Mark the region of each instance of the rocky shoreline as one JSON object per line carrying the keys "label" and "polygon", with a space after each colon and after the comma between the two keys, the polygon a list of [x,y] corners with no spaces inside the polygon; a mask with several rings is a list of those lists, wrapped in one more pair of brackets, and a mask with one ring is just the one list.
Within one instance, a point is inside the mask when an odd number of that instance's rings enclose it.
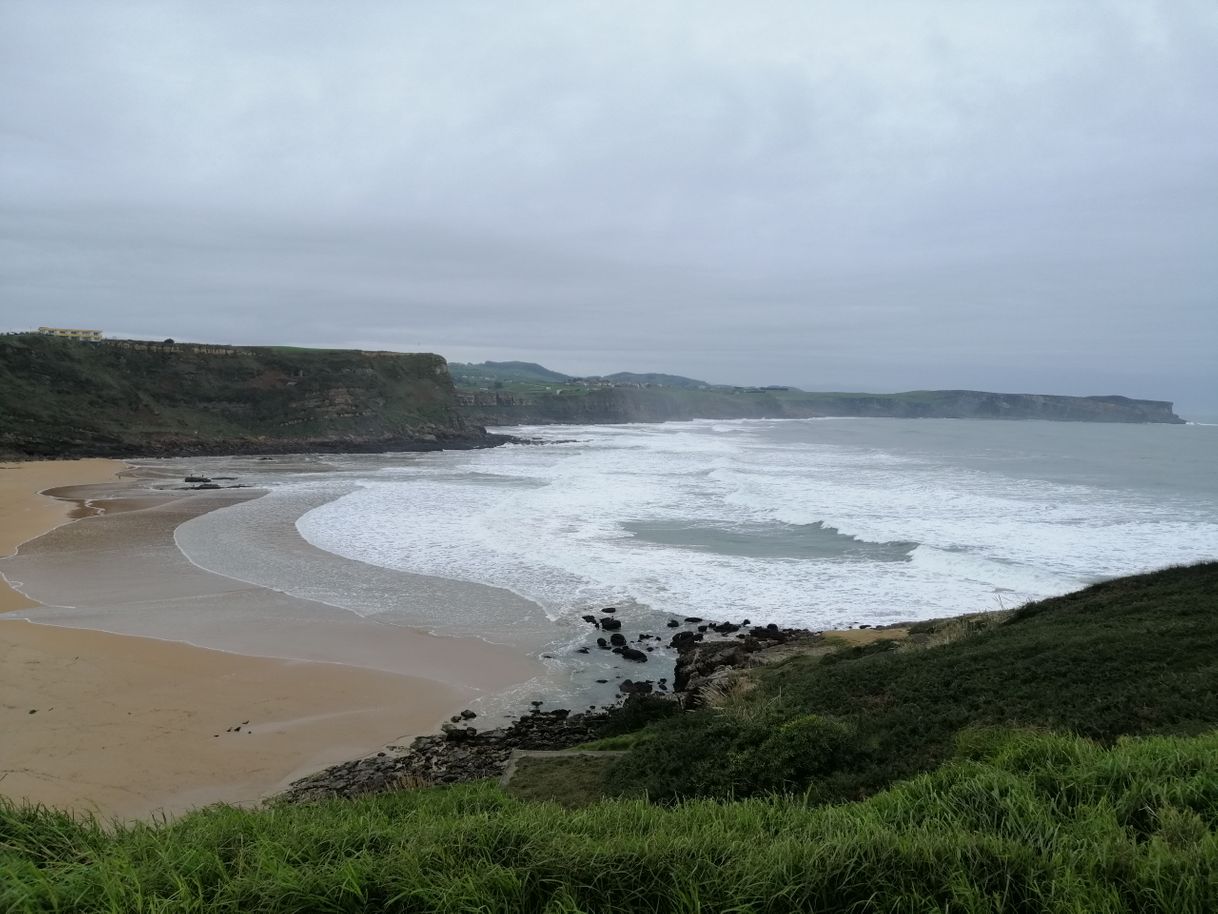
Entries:
{"label": "rocky shoreline", "polygon": [[[269,802],[276,803],[301,803],[423,786],[452,784],[500,777],[514,750],[563,750],[635,728],[638,724],[667,710],[657,704],[693,709],[704,701],[708,692],[744,670],[778,662],[797,654],[825,654],[843,648],[832,633],[730,622],[710,623],[694,617],[670,620],[669,627],[679,629],[666,644],[676,651],[670,687],[668,677],[620,681],[618,703],[577,713],[565,708],[545,709],[538,700],[529,711],[502,728],[479,730],[476,713],[467,710],[445,722],[438,733],[417,737],[408,745],[390,745],[375,754],[336,765],[296,781]],[[602,637],[603,649],[641,654],[644,663],[648,653],[627,647],[621,624],[611,607],[601,616],[584,616],[586,622],[619,635],[620,645]],[[642,643],[660,637],[638,632],[633,642]],[[888,631],[905,633],[899,626],[887,626]],[[886,629],[874,629],[881,641]]]}

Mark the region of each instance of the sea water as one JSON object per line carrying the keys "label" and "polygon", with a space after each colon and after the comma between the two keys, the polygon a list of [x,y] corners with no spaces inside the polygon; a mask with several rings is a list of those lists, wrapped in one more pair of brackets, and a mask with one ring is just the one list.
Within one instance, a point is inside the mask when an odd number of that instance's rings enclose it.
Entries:
{"label": "sea water", "polygon": [[[541,660],[537,678],[474,703],[483,716],[516,713],[536,699],[575,708],[611,701],[622,679],[672,676],[667,621],[688,617],[824,629],[1010,608],[1103,579],[1218,556],[1218,427],[942,420],[830,419],[783,421],[703,421],[643,425],[528,427],[505,430],[532,443],[476,451],[288,458],[205,458],[157,461],[159,475],[233,475],[267,494],[188,520],[174,532],[179,550],[204,569],[392,624],[516,645]],[[646,665],[629,662],[596,647],[597,632],[582,616],[614,606],[630,641],[649,652]]]}
{"label": "sea water", "polygon": [[1004,608],[1073,590],[1101,579],[1218,556],[1218,427],[956,420],[829,419],[813,420],[703,421],[644,425],[529,427],[506,430],[538,444],[391,458],[342,458],[343,491],[304,512],[295,523],[301,536],[323,550],[372,566],[505,588],[541,607],[550,619],[567,621],[602,605],[623,605],[656,614],[824,628],[898,621]]}

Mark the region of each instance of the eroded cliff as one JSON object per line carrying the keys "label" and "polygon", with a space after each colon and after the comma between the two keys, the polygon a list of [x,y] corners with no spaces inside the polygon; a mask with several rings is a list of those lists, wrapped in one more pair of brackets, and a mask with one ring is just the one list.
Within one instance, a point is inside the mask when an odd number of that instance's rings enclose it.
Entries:
{"label": "eroded cliff", "polygon": [[478,446],[498,441],[460,415],[446,361],[439,355],[275,347],[239,347],[115,340],[98,343],[77,342],[30,334],[0,337],[0,452],[20,456],[107,456],[415,450]]}

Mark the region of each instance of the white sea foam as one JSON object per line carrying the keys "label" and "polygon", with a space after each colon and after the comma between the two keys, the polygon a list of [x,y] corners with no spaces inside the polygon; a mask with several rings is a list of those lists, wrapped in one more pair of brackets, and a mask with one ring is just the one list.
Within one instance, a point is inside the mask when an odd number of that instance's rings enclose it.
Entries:
{"label": "white sea foam", "polygon": [[[1103,577],[1218,556],[1218,498],[1212,490],[1163,492],[1134,476],[1115,486],[1090,435],[1063,424],[1053,480],[1009,465],[1008,453],[980,433],[997,423],[926,424],[842,419],[837,422],[702,422],[659,425],[521,429],[518,434],[566,443],[433,455],[363,477],[360,488],[301,517],[296,525],[305,538],[323,549],[373,565],[506,587],[541,604],[552,618],[583,611],[591,604],[632,600],[665,612],[825,626],[998,608],[1070,590]],[[867,543],[916,543],[904,561],[878,560],[879,550],[804,558],[733,554],[733,549],[651,542],[630,533],[629,525],[662,521],[667,529],[778,529],[823,524]],[[1091,470],[1079,471],[1076,451],[1085,451]],[[990,467],[996,450],[1006,461],[1001,472]],[[1012,434],[1007,423],[989,437]]]}

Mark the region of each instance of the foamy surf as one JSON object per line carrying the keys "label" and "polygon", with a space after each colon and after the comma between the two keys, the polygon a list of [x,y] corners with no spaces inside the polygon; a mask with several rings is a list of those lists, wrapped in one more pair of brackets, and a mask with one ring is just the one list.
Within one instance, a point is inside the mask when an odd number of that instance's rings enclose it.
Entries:
{"label": "foamy surf", "polygon": [[[304,514],[295,525],[305,539],[324,550],[371,565],[505,588],[541,605],[552,620],[568,620],[598,604],[628,602],[661,613],[737,619],[744,617],[812,627],[883,622],[1008,606],[1068,591],[1103,577],[1218,556],[1218,490],[1205,468],[1217,442],[1206,429],[1092,426],[1079,424],[872,420],[722,422],[518,429],[517,434],[557,442],[547,446],[429,455],[362,475],[360,487]],[[1165,439],[1181,430],[1197,436],[1192,439]]]}

